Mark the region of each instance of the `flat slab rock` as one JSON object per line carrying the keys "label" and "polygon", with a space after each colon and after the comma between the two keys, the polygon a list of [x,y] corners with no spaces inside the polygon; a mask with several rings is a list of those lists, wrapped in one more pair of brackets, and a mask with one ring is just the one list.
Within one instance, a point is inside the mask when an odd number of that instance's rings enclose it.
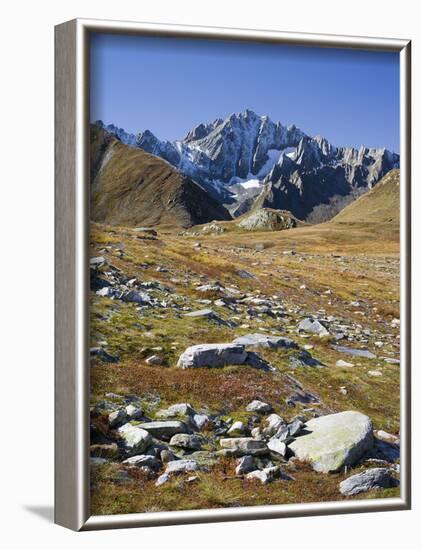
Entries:
{"label": "flat slab rock", "polygon": [[372,359],[376,358],[376,355],[369,351],[369,350],[352,348],[344,346],[338,346],[334,345],[333,348],[334,349],[340,353],[343,353],[352,356],[365,358]]}
{"label": "flat slab rock", "polygon": [[345,495],[354,495],[374,489],[396,487],[399,483],[399,481],[392,477],[389,469],[385,468],[371,468],[361,473],[351,476],[340,483],[339,488],[341,493]]}
{"label": "flat slab rock", "polygon": [[166,436],[172,436],[179,433],[185,433],[187,430],[186,426],[183,422],[174,420],[169,420],[167,421],[156,421],[148,422],[137,425],[137,429],[138,428],[145,430],[150,434],[155,437]]}
{"label": "flat slab rock", "polygon": [[241,365],[246,362],[248,355],[243,345],[230,343],[231,344],[205,344],[195,345],[188,348],[183,352],[178,361],[177,366],[184,369],[190,368],[211,367],[222,367],[230,365]]}
{"label": "flat slab rock", "polygon": [[269,336],[257,333],[252,334],[248,334],[237,338],[232,342],[239,344],[252,348],[262,348],[277,349],[281,348],[288,349],[297,349],[298,346],[292,339],[284,337]]}
{"label": "flat slab rock", "polygon": [[354,411],[347,411],[335,414],[328,415],[313,419],[307,422],[301,435],[288,445],[300,461],[310,461],[315,471],[326,473],[338,471],[345,465],[352,466],[368,450],[373,446],[373,430],[370,418],[364,414]]}

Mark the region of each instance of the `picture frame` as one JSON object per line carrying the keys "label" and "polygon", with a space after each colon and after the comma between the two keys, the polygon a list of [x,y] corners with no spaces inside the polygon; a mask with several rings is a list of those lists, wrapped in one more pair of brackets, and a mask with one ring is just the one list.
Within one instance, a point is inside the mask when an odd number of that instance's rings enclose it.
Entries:
{"label": "picture frame", "polygon": [[[411,202],[411,46],[410,40],[235,29],[79,19],[56,25],[55,35],[55,327],[55,523],[77,531],[208,522],[216,522],[349,513],[373,512],[410,509],[411,503]],[[166,512],[153,512],[99,516],[91,515],[89,498],[89,361],[89,178],[88,140],[89,114],[89,46],[92,33],[124,34],[144,36],[220,40],[323,47],[398,52],[400,57],[400,156],[401,208],[401,361],[400,384],[401,399],[400,430],[401,452],[400,470],[401,489],[399,498],[376,498],[369,500],[273,505]]]}

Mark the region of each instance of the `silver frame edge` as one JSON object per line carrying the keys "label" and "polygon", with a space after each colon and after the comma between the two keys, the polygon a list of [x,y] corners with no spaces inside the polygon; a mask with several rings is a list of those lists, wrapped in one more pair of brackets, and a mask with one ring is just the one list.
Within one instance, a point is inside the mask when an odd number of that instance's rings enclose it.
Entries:
{"label": "silver frame edge", "polygon": [[[335,514],[401,510],[408,510],[411,506],[411,373],[411,324],[411,240],[410,236],[411,212],[410,188],[411,176],[411,45],[410,40],[252,30],[85,19],[76,19],[56,26],[55,31],[55,144],[55,247],[56,251],[55,284],[55,523],[74,530],[87,530],[230,521]],[[302,504],[275,505],[224,509],[145,513],[105,516],[90,516],[89,505],[89,317],[87,295],[89,288],[89,189],[88,166],[89,74],[89,34],[94,32],[125,33],[187,38],[256,41],[310,46],[365,49],[400,52],[401,158],[401,251],[406,256],[401,266],[401,368],[401,498]]]}

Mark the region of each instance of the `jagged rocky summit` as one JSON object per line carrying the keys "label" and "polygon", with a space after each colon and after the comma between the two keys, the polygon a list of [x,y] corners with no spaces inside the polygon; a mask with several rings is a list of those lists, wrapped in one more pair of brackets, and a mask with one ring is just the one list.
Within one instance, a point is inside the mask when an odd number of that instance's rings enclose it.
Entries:
{"label": "jagged rocky summit", "polygon": [[293,125],[285,126],[279,122],[273,122],[266,116],[259,116],[250,109],[210,123],[201,123],[182,139],[174,142],[159,140],[149,129],[134,135],[130,134],[112,124],[107,126],[100,120],[97,124],[131,147],[136,147],[165,160],[186,176],[197,182],[228,208],[234,216],[241,215],[253,208],[260,207],[287,210],[299,219],[314,222],[324,221],[335,215],[344,207],[376,184],[389,170],[399,167],[399,155],[385,149],[341,147],[336,147],[320,136],[310,137]]}

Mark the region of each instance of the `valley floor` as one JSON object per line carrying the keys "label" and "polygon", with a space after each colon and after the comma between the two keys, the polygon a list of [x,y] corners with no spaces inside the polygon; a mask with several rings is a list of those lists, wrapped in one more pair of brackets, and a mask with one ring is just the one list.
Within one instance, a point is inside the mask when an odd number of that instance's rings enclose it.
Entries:
{"label": "valley floor", "polygon": [[[214,454],[220,449],[215,426],[223,433],[234,421],[242,421],[247,431],[264,425],[265,418],[245,410],[253,399],[271,404],[273,411],[289,422],[299,414],[307,420],[315,416],[353,410],[369,415],[375,428],[399,437],[399,348],[399,234],[396,226],[360,225],[329,223],[276,232],[203,234],[188,236],[163,229],[156,235],[135,229],[91,224],[92,285],[91,300],[91,384],[92,428],[93,459],[91,482],[91,505],[93,514],[105,514],[326,501],[399,495],[399,488],[376,490],[352,496],[342,496],[337,485],[351,473],[315,473],[309,464],[279,459],[282,470],[295,480],[277,480],[267,485],[235,475],[236,458]],[[161,486],[155,486],[156,478],[123,463],[118,449],[111,459],[100,449],[119,439],[108,419],[109,413],[131,404],[143,411],[143,421],[157,418],[157,412],[177,403],[189,403],[196,412],[207,415],[215,425],[202,428],[202,454],[195,457],[208,468],[192,476],[175,476]],[[260,359],[274,369],[270,371],[242,365],[213,368],[180,369],[176,364],[181,354],[191,345],[231,342],[239,336],[258,333],[292,338],[300,349],[256,349]],[[390,465],[398,462],[397,443],[357,464],[352,473],[380,464],[379,459]],[[299,323],[308,317],[319,320],[329,330],[327,337],[296,330]],[[334,346],[371,351],[373,358],[354,356]],[[188,458],[192,453],[178,449],[178,457]]]}

